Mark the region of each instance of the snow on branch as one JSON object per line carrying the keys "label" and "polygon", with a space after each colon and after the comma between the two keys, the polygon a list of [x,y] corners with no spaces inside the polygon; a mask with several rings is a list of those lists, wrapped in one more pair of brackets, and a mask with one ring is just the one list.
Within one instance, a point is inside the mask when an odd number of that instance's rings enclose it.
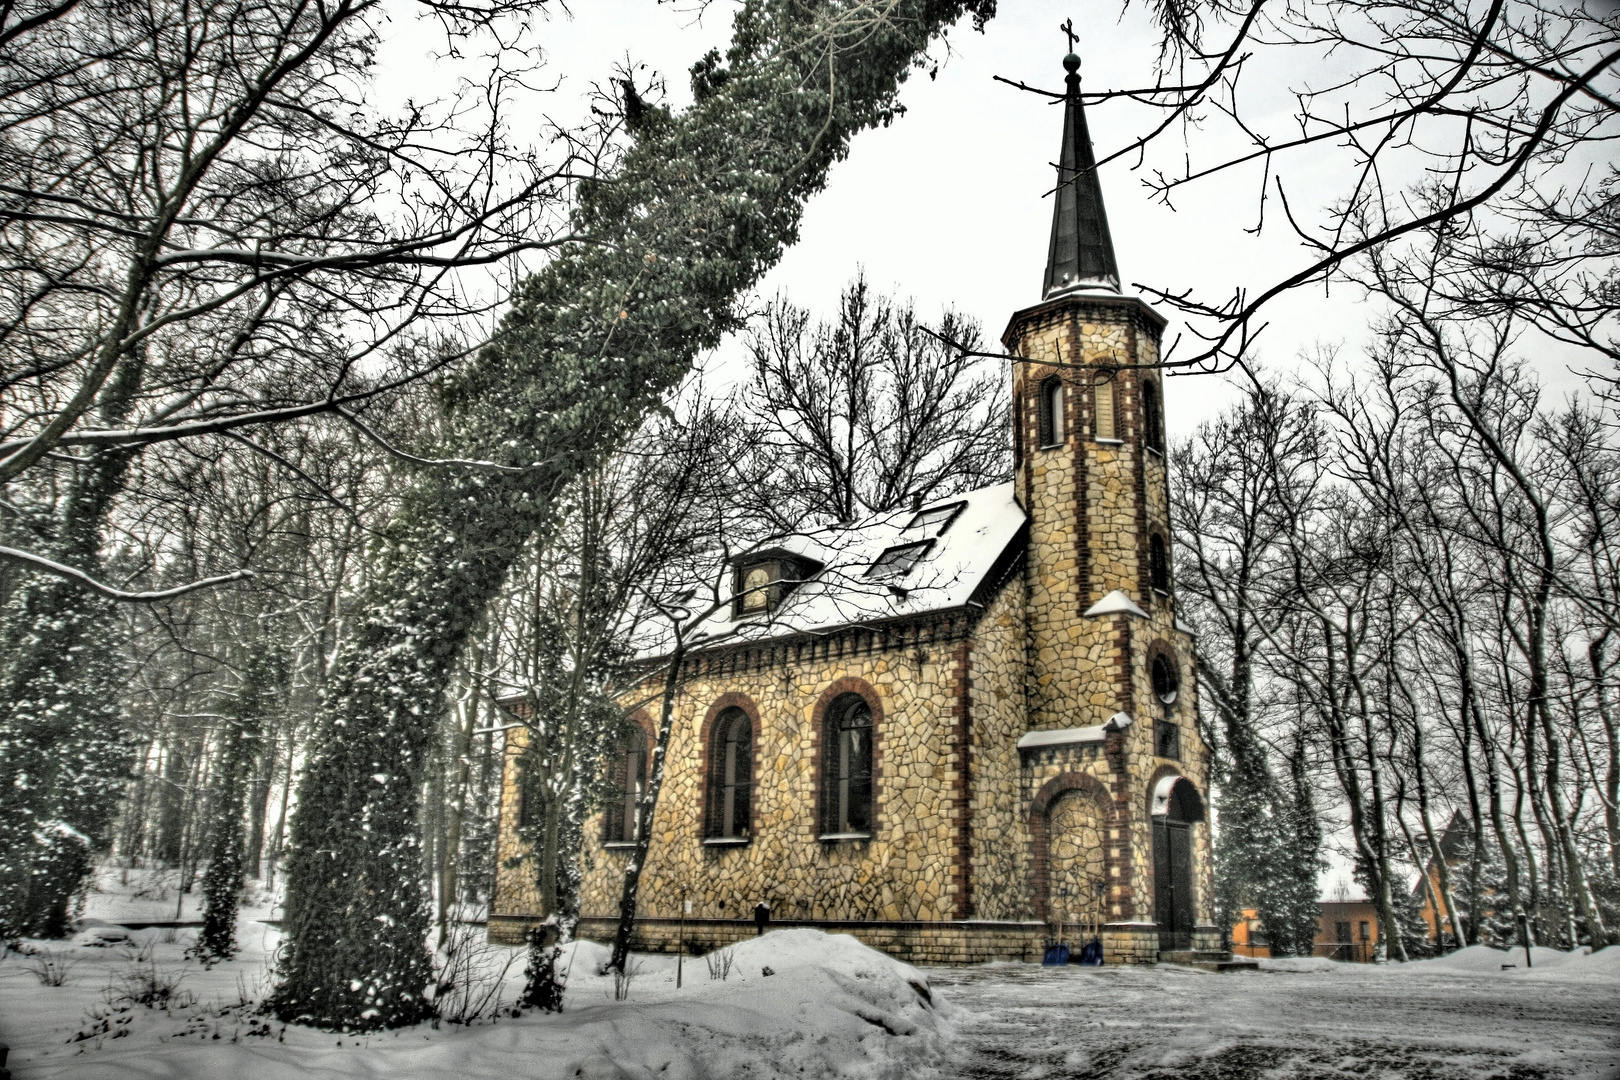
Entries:
{"label": "snow on branch", "polygon": [[202,579],[169,589],[149,591],[125,591],[99,582],[82,571],[36,554],[0,544],[0,556],[74,582],[115,600],[134,603],[148,603],[171,599],[199,590],[253,578],[252,571],[242,569],[223,575]]}

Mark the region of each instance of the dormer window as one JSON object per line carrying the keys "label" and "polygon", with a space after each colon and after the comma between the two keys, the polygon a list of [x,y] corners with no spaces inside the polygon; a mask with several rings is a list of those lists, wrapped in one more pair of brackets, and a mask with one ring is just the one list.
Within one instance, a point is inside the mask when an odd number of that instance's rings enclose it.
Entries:
{"label": "dormer window", "polygon": [[771,552],[757,552],[745,562],[735,567],[733,583],[733,614],[735,618],[757,617],[773,612],[797,585],[819,569],[819,565],[781,551]]}
{"label": "dormer window", "polygon": [[921,542],[891,547],[883,551],[867,570],[864,576],[878,580],[888,580],[902,577],[912,569],[926,554],[933,547],[933,539]]}
{"label": "dormer window", "polygon": [[925,509],[917,513],[905,527],[905,531],[928,530],[935,536],[942,535],[954,520],[967,505],[964,501]]}

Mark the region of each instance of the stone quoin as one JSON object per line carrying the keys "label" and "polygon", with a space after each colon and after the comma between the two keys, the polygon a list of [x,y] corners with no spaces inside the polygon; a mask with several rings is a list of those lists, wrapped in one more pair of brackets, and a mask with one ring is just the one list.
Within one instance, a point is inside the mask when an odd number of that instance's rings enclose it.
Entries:
{"label": "stone quoin", "polygon": [[[1051,241],[1040,303],[1014,313],[1003,335],[1013,382],[1013,481],[870,520],[783,539],[723,570],[739,597],[709,623],[683,664],[663,786],[653,820],[633,949],[702,951],[753,936],[755,905],[768,903],[771,927],[822,926],[919,964],[1034,959],[1061,934],[1076,952],[1098,924],[1107,963],[1147,963],[1217,950],[1206,799],[1211,759],[1196,722],[1191,632],[1176,619],[1159,358],[1164,319],[1142,300],[1123,294],[1071,55]],[[516,945],[539,919],[533,868],[518,834],[520,729],[508,733],[490,940]],[[606,810],[587,824],[580,936],[611,939],[626,861],[622,820]]]}

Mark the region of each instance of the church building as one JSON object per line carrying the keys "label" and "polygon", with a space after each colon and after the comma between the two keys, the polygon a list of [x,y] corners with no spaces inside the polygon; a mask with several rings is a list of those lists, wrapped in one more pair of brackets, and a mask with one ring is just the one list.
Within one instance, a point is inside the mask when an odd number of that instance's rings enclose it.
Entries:
{"label": "church building", "polygon": [[[1039,958],[1058,934],[1075,948],[1099,925],[1106,963],[1208,959],[1218,947],[1206,811],[1211,756],[1196,726],[1191,632],[1176,619],[1160,356],[1165,319],[1140,299],[1123,294],[1079,92],[1078,57],[1065,57],[1068,90],[1049,253],[1039,302],[1014,313],[1002,336],[1013,382],[1013,481],[870,520],[780,540],[736,559],[727,572],[736,600],[712,618],[684,662],[666,768],[642,880],[634,949],[703,951],[754,934],[756,905],[769,904],[771,925],[824,927],[918,964]],[[619,796],[588,824],[579,935],[611,940],[625,867],[634,849],[634,801],[644,782],[658,709],[650,705],[613,767]],[[537,918],[532,873],[517,835],[521,730],[508,735],[497,879],[488,926],[491,941],[518,943]]]}

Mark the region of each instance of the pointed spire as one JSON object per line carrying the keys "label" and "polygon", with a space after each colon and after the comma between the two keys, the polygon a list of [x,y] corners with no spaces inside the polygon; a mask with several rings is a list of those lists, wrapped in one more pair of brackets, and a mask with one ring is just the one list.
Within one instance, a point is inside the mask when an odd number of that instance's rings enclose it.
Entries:
{"label": "pointed spire", "polygon": [[1080,96],[1079,57],[1071,52],[1062,61],[1067,73],[1064,124],[1050,245],[1042,298],[1047,299],[1072,291],[1093,290],[1119,291],[1119,273],[1107,221],[1091,143]]}

